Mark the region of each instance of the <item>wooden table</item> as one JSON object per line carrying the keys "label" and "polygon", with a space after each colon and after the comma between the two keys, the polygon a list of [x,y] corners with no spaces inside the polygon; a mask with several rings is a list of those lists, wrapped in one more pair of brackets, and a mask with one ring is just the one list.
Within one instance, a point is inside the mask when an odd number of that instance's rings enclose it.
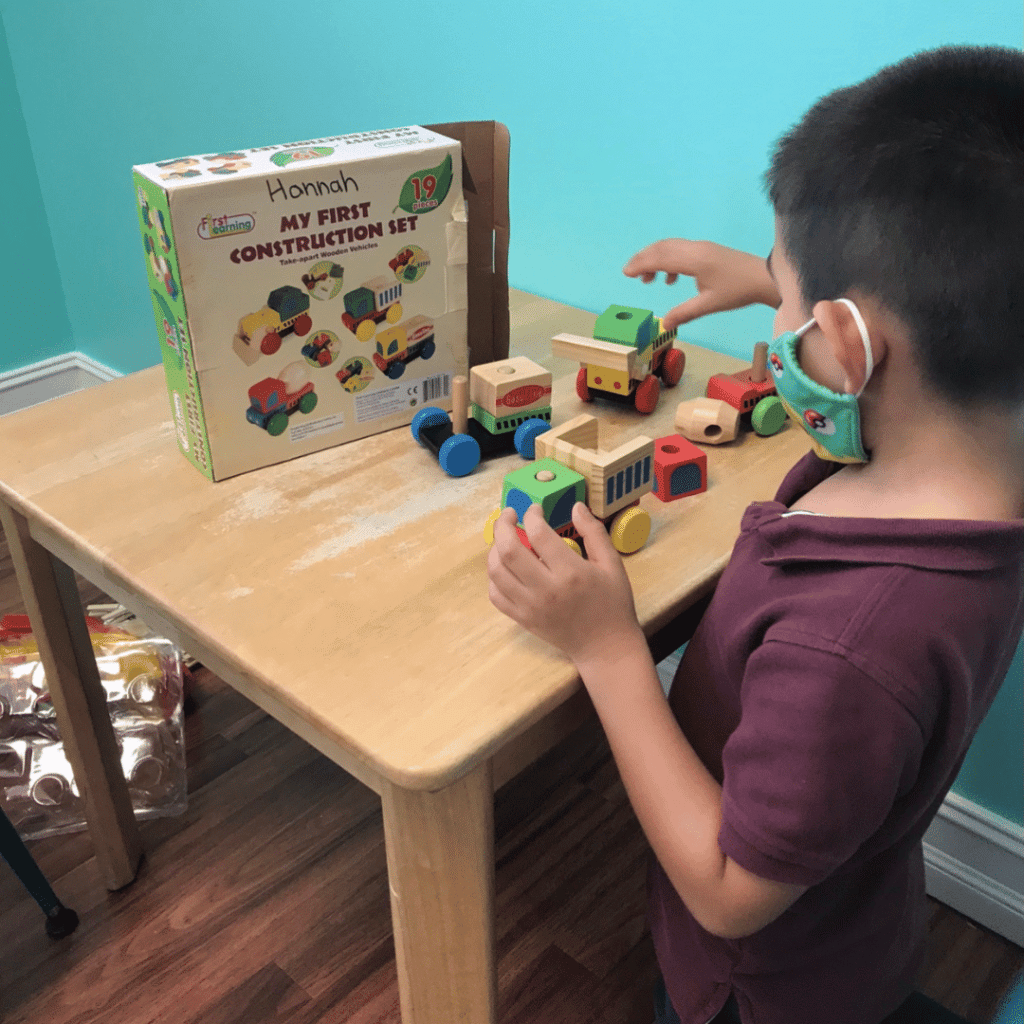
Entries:
{"label": "wooden table", "polygon": [[[178,453],[161,368],[155,367],[0,419],[0,512],[31,621],[38,637],[61,731],[85,804],[98,862],[112,890],[130,883],[142,851],[71,570],[76,570],[201,660],[203,664],[379,794],[382,800],[401,1005],[405,1024],[483,1024],[496,1020],[493,792],[593,712],[570,662],[496,612],[487,599],[483,522],[500,499],[501,479],[519,456],[484,462],[471,476],[453,481],[402,429],[217,483],[207,481]],[[686,639],[671,623],[715,587],[749,501],[771,497],[784,472],[809,446],[800,432],[788,428],[770,440],[751,436],[708,452],[709,492],[669,504],[645,497],[653,522],[651,542],[627,561],[641,621],[661,656]],[[554,421],[561,422],[585,409],[572,390],[575,366],[550,357],[550,337],[561,331],[590,335],[595,316],[524,293],[512,292],[512,352],[531,356],[555,371]],[[686,344],[686,376],[650,418],[600,401],[588,408],[600,416],[602,448],[643,432],[654,438],[670,433],[677,401],[700,394],[711,372],[741,368],[738,361]]]}

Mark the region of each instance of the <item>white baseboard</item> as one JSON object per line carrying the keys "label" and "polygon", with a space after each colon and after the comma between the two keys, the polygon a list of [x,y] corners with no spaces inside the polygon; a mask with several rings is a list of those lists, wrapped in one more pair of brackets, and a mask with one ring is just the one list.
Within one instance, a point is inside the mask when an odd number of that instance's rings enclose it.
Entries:
{"label": "white baseboard", "polygon": [[119,372],[108,367],[79,352],[72,352],[0,374],[0,415],[21,409],[121,376]]}
{"label": "white baseboard", "polygon": [[930,895],[1019,946],[1024,946],[1024,828],[954,793],[949,793],[925,838],[925,858],[927,889]]}
{"label": "white baseboard", "polygon": [[[927,890],[929,895],[1019,946],[1024,946],[1024,829],[951,791],[947,796],[937,816],[925,836],[924,847]],[[679,662],[678,651],[661,662],[656,668],[666,694]]]}

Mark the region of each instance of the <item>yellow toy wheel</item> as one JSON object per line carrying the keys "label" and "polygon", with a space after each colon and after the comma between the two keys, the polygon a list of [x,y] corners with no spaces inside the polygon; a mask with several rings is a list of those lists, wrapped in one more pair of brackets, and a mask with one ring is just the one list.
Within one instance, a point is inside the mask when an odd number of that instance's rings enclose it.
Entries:
{"label": "yellow toy wheel", "polygon": [[371,318],[358,323],[355,334],[358,340],[362,342],[367,342],[372,339],[376,331],[376,325]]}
{"label": "yellow toy wheel", "polygon": [[651,521],[649,513],[638,506],[632,506],[623,511],[614,518],[610,531],[611,540],[616,550],[623,554],[631,554],[643,547],[649,538],[651,526]]}
{"label": "yellow toy wheel", "polygon": [[403,310],[400,302],[396,302],[388,308],[386,315],[386,319],[388,323],[393,325],[398,323],[402,316]]}
{"label": "yellow toy wheel", "polygon": [[582,551],[580,546],[574,539],[565,536],[563,539],[566,545],[578,555],[582,556]]}
{"label": "yellow toy wheel", "polygon": [[485,522],[484,531],[484,537],[486,542],[490,547],[494,542],[494,525],[501,513],[501,508],[497,508],[490,514]]}

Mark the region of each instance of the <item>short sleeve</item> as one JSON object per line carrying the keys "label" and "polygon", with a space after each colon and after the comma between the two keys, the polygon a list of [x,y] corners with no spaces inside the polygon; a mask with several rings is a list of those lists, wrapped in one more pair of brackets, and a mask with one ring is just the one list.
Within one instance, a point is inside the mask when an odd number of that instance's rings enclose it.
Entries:
{"label": "short sleeve", "polygon": [[817,884],[854,855],[882,826],[900,794],[908,789],[916,777],[924,748],[920,727],[908,710],[880,683],[836,653],[809,645],[774,640],[763,643],[748,659],[742,685],[740,722],[723,749],[723,816],[718,843],[725,854],[752,873],[777,881],[806,886]]}

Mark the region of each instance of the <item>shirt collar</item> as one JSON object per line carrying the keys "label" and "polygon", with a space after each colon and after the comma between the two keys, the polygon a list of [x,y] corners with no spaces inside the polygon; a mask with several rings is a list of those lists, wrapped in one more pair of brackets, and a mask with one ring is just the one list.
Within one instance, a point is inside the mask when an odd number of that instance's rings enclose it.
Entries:
{"label": "shirt collar", "polygon": [[750,504],[743,517],[741,529],[745,533],[756,531],[773,552],[761,560],[764,565],[779,566],[802,563],[887,564],[942,571],[992,571],[1017,563],[1024,573],[1024,520],[988,521],[933,519],[893,519],[787,515],[789,504],[840,467],[821,461],[812,452],[798,463],[782,482],[775,500]]}

